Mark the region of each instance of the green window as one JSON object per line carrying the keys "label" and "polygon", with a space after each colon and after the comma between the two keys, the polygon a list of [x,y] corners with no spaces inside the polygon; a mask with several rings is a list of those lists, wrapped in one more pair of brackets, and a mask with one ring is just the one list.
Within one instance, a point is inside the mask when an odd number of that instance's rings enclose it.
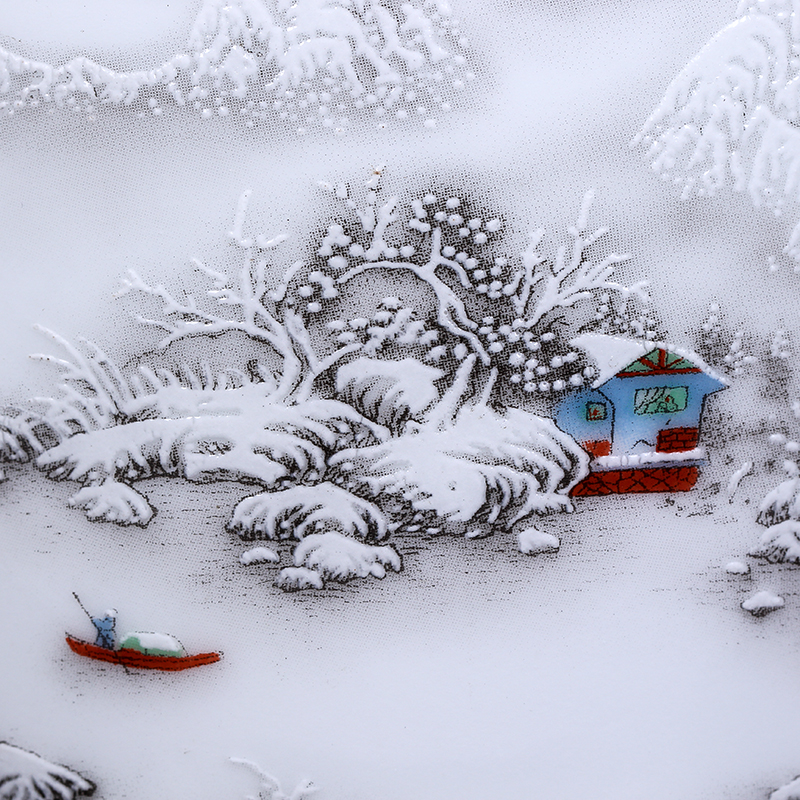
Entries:
{"label": "green window", "polygon": [[586,405],[586,421],[599,421],[607,419],[607,408],[605,403],[595,402],[588,402]]}
{"label": "green window", "polygon": [[660,387],[644,388],[636,390],[634,400],[634,410],[637,415],[664,414],[679,412],[686,408],[688,399],[688,387],[684,386]]}

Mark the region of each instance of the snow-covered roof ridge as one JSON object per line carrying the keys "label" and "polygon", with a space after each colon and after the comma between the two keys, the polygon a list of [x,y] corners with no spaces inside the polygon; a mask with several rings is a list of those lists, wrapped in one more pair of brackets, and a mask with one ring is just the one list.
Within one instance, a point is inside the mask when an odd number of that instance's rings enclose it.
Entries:
{"label": "snow-covered roof ridge", "polygon": [[601,386],[629,365],[656,349],[661,349],[684,358],[706,374],[727,387],[728,380],[708,365],[698,354],[686,348],[663,342],[636,339],[606,334],[587,333],[572,339],[570,345],[584,351],[598,370],[598,376],[592,384],[593,388]]}

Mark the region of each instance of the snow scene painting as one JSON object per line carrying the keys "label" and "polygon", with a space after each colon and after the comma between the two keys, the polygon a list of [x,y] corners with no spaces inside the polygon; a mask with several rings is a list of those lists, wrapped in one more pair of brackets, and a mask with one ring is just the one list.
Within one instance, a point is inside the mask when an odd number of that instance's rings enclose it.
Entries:
{"label": "snow scene painting", "polygon": [[0,192],[3,290],[0,332],[0,799],[400,800],[411,799],[800,800],[800,2],[793,0],[518,2],[511,0],[218,0],[39,2],[0,8]]}

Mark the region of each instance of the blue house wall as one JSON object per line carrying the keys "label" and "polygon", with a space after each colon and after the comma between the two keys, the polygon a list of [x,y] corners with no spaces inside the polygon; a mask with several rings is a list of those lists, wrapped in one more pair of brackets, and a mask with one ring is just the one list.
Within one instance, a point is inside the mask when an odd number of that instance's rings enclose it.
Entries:
{"label": "blue house wall", "polygon": [[[659,431],[671,428],[699,428],[705,398],[708,394],[721,388],[720,382],[703,372],[694,373],[660,374],[645,374],[633,377],[613,377],[595,392],[604,395],[613,405],[615,410],[612,440],[612,453],[618,455],[655,450]],[[666,413],[638,414],[634,412],[634,400],[638,389],[688,387],[686,409]]]}
{"label": "blue house wall", "polygon": [[[568,433],[581,445],[589,442],[612,441],[613,435],[615,411],[613,402],[601,392],[596,389],[585,389],[568,393],[555,409],[554,418],[558,427]],[[587,405],[589,403],[603,403],[607,409],[606,419],[591,421],[587,419]]]}

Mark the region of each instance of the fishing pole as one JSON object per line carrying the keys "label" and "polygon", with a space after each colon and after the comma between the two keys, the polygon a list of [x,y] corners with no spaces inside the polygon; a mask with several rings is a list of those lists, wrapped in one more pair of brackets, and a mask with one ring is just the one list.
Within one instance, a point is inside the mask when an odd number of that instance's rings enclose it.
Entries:
{"label": "fishing pole", "polygon": [[73,591],[72,594],[78,603],[81,608],[90,620],[93,620],[92,616],[84,606],[76,592]]}

